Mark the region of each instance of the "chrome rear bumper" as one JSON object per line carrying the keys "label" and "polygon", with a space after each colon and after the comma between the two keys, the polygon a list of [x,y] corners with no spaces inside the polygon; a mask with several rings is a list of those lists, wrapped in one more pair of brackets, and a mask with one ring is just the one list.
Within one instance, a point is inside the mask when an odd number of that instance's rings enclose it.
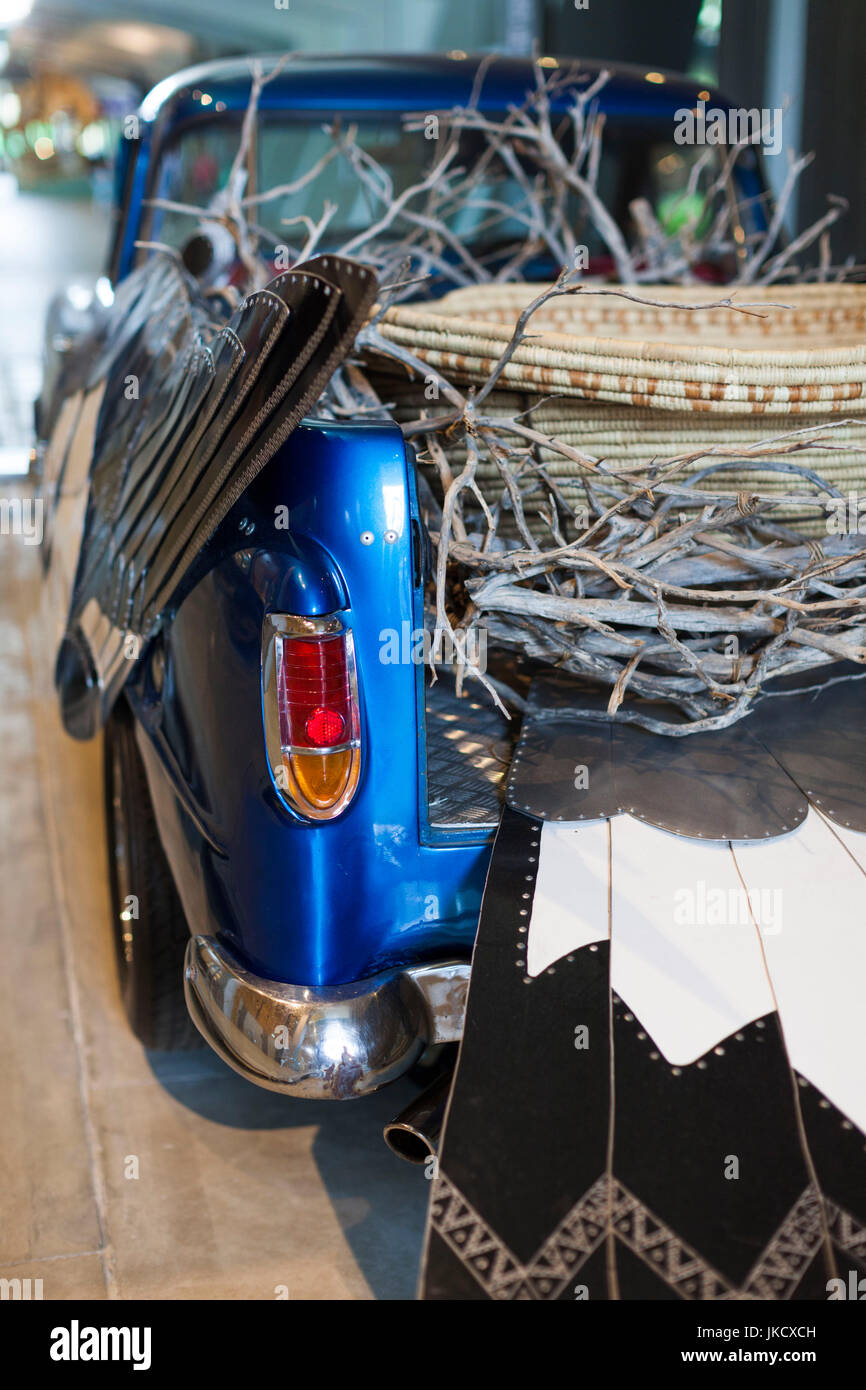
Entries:
{"label": "chrome rear bumper", "polygon": [[460,1040],[462,1029],[470,966],[456,961],[393,969],[345,986],[309,987],[265,980],[247,971],[221,943],[210,937],[196,935],[187,946],[184,984],[187,1007],[200,1034],[234,1070],[260,1086],[302,1098],[347,1099],[371,1093],[406,1072],[430,1045]]}

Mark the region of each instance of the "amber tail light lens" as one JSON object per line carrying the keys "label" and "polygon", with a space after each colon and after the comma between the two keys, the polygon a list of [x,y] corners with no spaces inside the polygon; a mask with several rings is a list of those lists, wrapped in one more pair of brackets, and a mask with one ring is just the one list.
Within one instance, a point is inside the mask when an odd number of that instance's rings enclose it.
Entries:
{"label": "amber tail light lens", "polygon": [[294,810],[311,819],[330,819],[346,808],[357,787],[360,770],[360,713],[352,631],[335,615],[322,619],[294,618],[288,615],[271,615],[263,653],[264,711],[270,758],[278,788]]}

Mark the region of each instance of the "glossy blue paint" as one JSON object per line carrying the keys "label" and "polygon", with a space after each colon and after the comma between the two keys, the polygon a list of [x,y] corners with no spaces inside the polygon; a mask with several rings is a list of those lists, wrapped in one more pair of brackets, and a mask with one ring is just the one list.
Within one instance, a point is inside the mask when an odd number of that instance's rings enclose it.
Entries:
{"label": "glossy blue paint", "polygon": [[[217,933],[261,975],[309,984],[334,984],[362,977],[386,965],[470,951],[488,854],[487,844],[423,845],[419,812],[417,694],[420,667],[381,663],[382,632],[414,621],[415,582],[411,540],[412,496],[402,436],[397,426],[307,424],[298,429],[215,534],[167,632],[162,696],[153,691],[149,659],[130,695],[142,729],[141,744],[165,845],[193,932]],[[354,634],[362,710],[362,769],[359,790],[349,809],[335,821],[310,826],[285,807],[270,777],[262,728],[260,658],[263,616],[272,611],[318,614],[341,609]],[[289,507],[289,532],[274,526],[282,507]],[[376,538],[370,546],[359,539],[368,530]]]}

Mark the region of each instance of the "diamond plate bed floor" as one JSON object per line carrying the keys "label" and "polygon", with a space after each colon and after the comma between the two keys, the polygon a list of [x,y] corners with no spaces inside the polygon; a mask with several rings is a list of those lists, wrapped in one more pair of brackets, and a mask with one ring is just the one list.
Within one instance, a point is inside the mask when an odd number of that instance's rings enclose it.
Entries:
{"label": "diamond plate bed floor", "polygon": [[465,827],[495,830],[504,803],[505,779],[520,726],[519,719],[507,719],[494,705],[486,691],[470,692],[458,699],[453,674],[440,671],[436,683],[427,686],[425,694],[427,795],[429,824],[439,829]]}

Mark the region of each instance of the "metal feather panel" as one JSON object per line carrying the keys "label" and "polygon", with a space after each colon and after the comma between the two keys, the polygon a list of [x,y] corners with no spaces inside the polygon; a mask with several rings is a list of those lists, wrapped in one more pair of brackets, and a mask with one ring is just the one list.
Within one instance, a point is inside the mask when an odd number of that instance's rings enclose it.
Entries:
{"label": "metal feather panel", "polygon": [[[866,957],[862,931],[866,883],[838,836],[814,810],[790,836],[742,848],[675,841],[659,830],[627,820],[557,827],[505,808],[488,873],[460,1053],[432,1187],[421,1289],[425,1299],[562,1300],[812,1301],[838,1295],[839,1277],[866,1269],[864,1089],[857,995]],[[785,927],[763,920],[676,920],[677,893],[695,872],[750,900],[777,881],[785,898]],[[552,883],[548,849],[570,835],[571,868]],[[533,933],[551,935],[555,937],[531,965]],[[809,863],[798,858],[799,843],[813,851]],[[596,841],[612,833],[607,852]]]}
{"label": "metal feather panel", "polygon": [[[98,731],[131,669],[130,659],[158,629],[199,552],[236,501],[312,407],[348,350],[374,302],[378,282],[367,268],[339,257],[319,257],[278,277],[245,299],[226,324],[211,322],[212,305],[183,271],[162,257],[150,261],[121,285],[113,311],[82,350],[76,370],[88,391],[102,383],[101,408],[90,450],[89,498],[67,628],[58,653],[56,675],[64,726],[74,737],[90,738]],[[77,425],[64,443],[58,490],[62,496],[65,461],[75,450]]]}
{"label": "metal feather panel", "polygon": [[569,707],[604,708],[601,700],[572,677],[559,673],[544,674],[533,682],[516,755],[508,778],[508,805],[546,821],[579,821],[625,813],[676,834],[711,840],[757,841],[788,833],[805,820],[810,803],[845,827],[866,830],[866,730],[863,673],[846,662],[828,667],[825,680],[806,689],[784,691],[778,682],[745,723],[679,740],[600,718],[597,723],[572,713]]}

